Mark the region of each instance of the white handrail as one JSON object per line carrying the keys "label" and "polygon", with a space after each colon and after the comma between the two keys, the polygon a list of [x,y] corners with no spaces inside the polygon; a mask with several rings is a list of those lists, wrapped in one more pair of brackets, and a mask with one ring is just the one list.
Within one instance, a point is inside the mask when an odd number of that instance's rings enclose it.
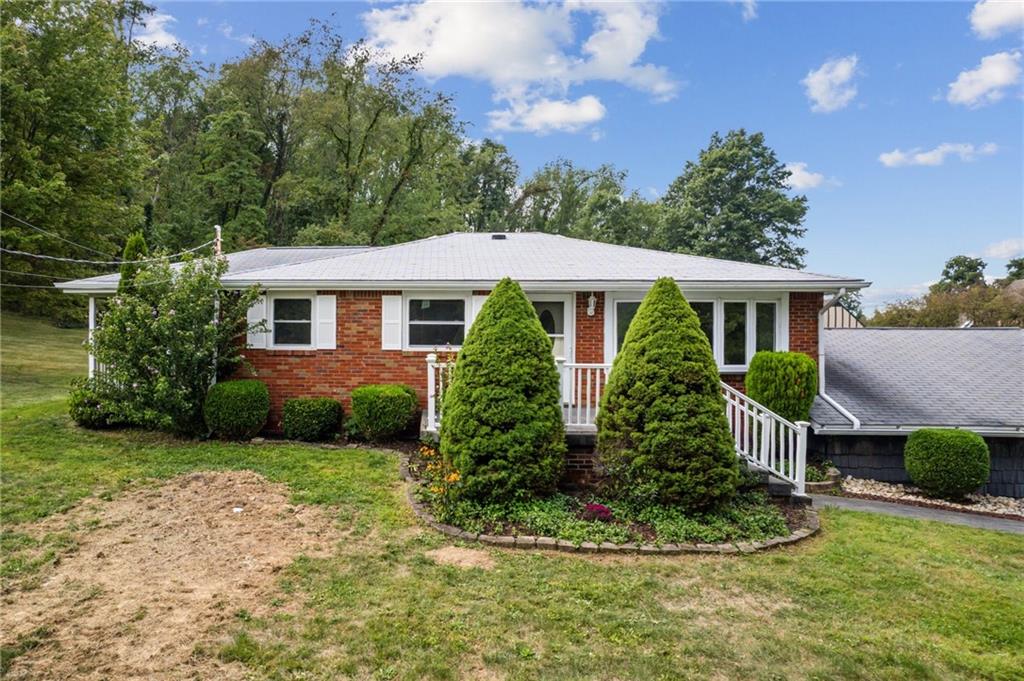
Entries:
{"label": "white handrail", "polygon": [[[800,421],[794,423],[756,402],[722,381],[720,385],[725,402],[725,412],[738,456],[774,476],[792,484],[796,493],[802,495],[805,491],[806,454],[809,423]],[[562,374],[563,417],[566,426],[576,429],[593,430],[600,402],[611,368],[611,364],[558,362],[559,369]],[[426,432],[437,433],[441,418],[441,402],[454,362],[439,362],[435,354],[429,354],[426,359],[428,369],[427,384],[428,403],[426,418]]]}

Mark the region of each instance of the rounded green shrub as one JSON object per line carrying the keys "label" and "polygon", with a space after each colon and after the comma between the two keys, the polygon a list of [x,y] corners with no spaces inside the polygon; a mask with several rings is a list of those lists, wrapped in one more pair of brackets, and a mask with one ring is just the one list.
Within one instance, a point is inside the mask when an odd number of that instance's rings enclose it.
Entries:
{"label": "rounded green shrub", "polygon": [[110,402],[110,398],[103,395],[94,379],[77,379],[72,382],[72,388],[69,394],[68,403],[70,417],[80,426],[91,429],[101,429],[120,425],[120,420],[113,411]]}
{"label": "rounded green shrub", "polygon": [[734,496],[739,480],[739,467],[719,385],[719,374],[710,346],[697,317],[672,278],[661,278],[652,286],[633,319],[612,368],[597,417],[598,452],[616,491],[621,495],[698,509],[714,506]]}
{"label": "rounded green shrub", "polygon": [[213,436],[224,439],[235,440],[248,439],[258,434],[265,425],[270,410],[270,398],[268,388],[263,382],[252,379],[227,381],[215,384],[208,391],[203,407],[203,414],[206,424]]}
{"label": "rounded green shrub", "polygon": [[904,466],[912,481],[928,495],[956,500],[976,490],[988,481],[990,470],[990,456],[987,444],[981,436],[970,431],[949,429],[930,428],[917,430],[909,435],[904,450]]}
{"label": "rounded green shrub", "polygon": [[351,392],[352,412],[348,422],[349,433],[353,436],[372,441],[379,441],[395,437],[409,429],[419,411],[418,398],[414,389],[409,386],[400,384],[362,385]]}
{"label": "rounded green shrub", "polygon": [[817,393],[817,366],[815,361],[807,355],[799,352],[774,351],[760,351],[755,354],[750,363],[745,380],[746,393],[751,399],[764,405],[774,412],[791,421],[808,421],[812,404]]}
{"label": "rounded green shrub", "polygon": [[454,493],[459,497],[484,501],[526,498],[553,491],[562,473],[566,448],[561,408],[560,380],[551,349],[551,342],[540,322],[532,305],[516,282],[507,278],[499,282],[487,299],[465,339],[444,397],[440,433],[440,447],[443,457],[461,474],[461,483]]}
{"label": "rounded green shrub", "polygon": [[338,433],[342,415],[342,406],[337,400],[326,397],[288,399],[284,403],[282,417],[283,432],[286,438],[312,442],[323,441],[333,439]]}

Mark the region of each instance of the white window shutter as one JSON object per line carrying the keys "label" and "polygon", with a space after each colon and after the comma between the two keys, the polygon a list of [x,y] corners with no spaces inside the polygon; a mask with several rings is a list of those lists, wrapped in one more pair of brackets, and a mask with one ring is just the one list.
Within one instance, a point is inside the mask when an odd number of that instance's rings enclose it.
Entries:
{"label": "white window shutter", "polygon": [[[261,294],[247,311],[247,321],[250,326],[267,320],[267,297]],[[249,329],[247,332],[247,347],[254,348],[263,349],[267,347],[267,341],[268,333],[257,330]]]}
{"label": "white window shutter", "polygon": [[483,306],[489,295],[479,295],[473,294],[471,302],[470,318],[467,320],[466,333],[472,325]]}
{"label": "white window shutter", "polygon": [[401,350],[402,346],[402,295],[382,295],[382,350]]}
{"label": "white window shutter", "polygon": [[336,314],[336,296],[330,295],[316,295],[316,323],[317,327],[316,342],[317,349],[336,349],[337,345],[336,337],[337,333]]}

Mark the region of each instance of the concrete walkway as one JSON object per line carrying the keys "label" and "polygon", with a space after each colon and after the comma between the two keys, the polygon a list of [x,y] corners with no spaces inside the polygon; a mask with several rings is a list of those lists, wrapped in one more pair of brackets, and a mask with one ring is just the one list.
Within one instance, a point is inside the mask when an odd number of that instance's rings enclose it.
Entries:
{"label": "concrete walkway", "polygon": [[921,507],[880,501],[823,495],[810,494],[814,507],[819,508],[829,506],[844,509],[882,514],[886,515],[936,521],[978,528],[1024,535],[1024,521],[993,517],[942,509]]}

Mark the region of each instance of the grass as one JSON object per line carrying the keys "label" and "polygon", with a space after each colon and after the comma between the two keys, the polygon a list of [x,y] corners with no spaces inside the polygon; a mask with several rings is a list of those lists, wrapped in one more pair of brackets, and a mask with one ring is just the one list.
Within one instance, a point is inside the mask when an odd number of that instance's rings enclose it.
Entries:
{"label": "grass", "polygon": [[[447,544],[442,536],[418,526],[406,507],[394,457],[381,451],[183,442],[143,432],[83,432],[68,421],[58,387],[83,361],[77,338],[28,320],[3,317],[2,502],[4,579],[29,589],[74,542],[66,535],[35,537],[25,524],[61,511],[90,494],[109,498],[125,487],[198,469],[252,469],[290,486],[296,502],[327,505],[349,539],[330,558],[300,558],[284,572],[266,614],[239,613],[223,648],[195,652],[244,663],[260,678],[501,679],[729,678],[756,679],[1021,679],[1024,662],[1024,540],[1020,536],[836,510],[823,511],[823,535],[793,548],[744,557],[600,558],[493,550],[495,569],[463,569],[435,564],[423,553]],[[4,651],[5,660],[45,643],[50,631],[43,630]],[[79,361],[47,356],[57,351]],[[48,353],[34,352],[46,340]]]}

